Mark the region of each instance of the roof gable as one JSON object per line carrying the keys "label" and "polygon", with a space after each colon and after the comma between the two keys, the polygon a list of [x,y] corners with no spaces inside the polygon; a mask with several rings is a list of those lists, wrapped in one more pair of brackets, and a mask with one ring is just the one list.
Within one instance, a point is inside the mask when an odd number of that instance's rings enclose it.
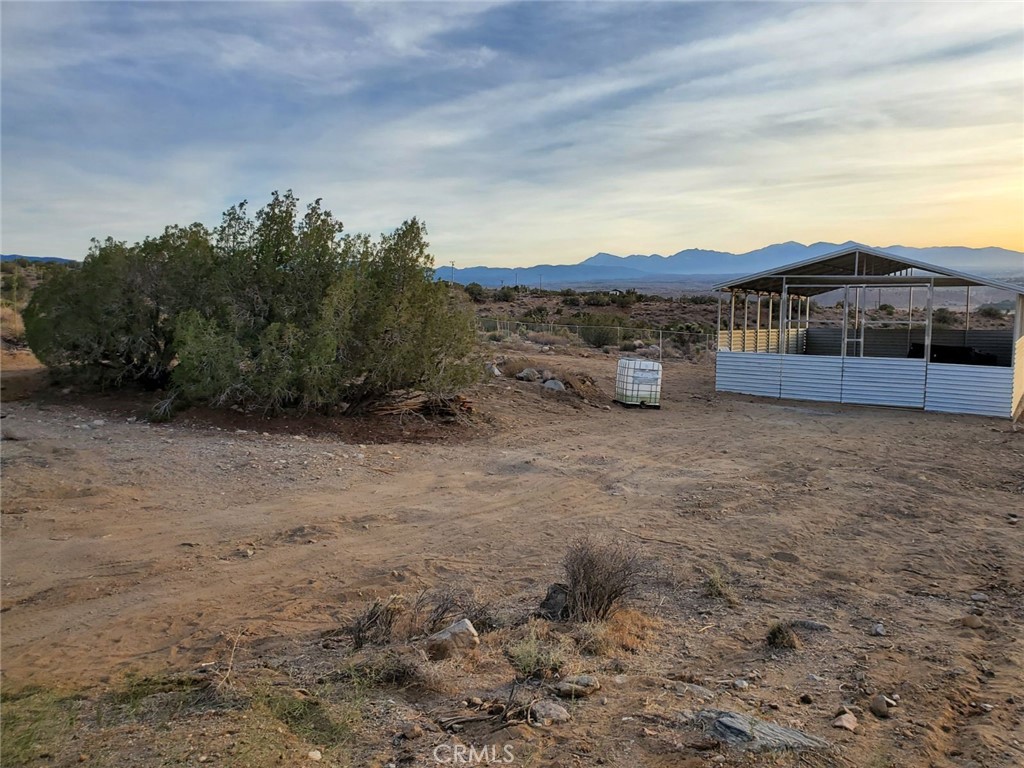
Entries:
{"label": "roof gable", "polygon": [[[835,278],[850,277],[849,283],[878,282],[886,276],[910,275],[911,271],[932,273],[928,275],[913,275],[928,283],[937,277],[935,285],[954,286],[985,286],[1024,295],[1024,286],[970,274],[923,262],[857,243],[850,243],[837,250],[816,257],[763,271],[715,285],[714,290],[746,291],[752,293],[781,293],[784,279],[800,278],[802,283],[816,277]],[[834,282],[830,286],[801,289],[795,286],[793,292],[808,295],[834,290],[841,282]]]}

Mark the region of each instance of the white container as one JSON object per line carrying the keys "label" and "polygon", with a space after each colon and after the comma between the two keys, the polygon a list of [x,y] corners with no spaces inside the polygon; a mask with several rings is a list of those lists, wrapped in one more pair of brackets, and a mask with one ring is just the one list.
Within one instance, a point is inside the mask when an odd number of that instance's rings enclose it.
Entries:
{"label": "white container", "polygon": [[623,405],[660,408],[661,383],[662,379],[662,365],[658,362],[644,359],[630,358],[623,358],[618,361],[615,386],[615,401]]}

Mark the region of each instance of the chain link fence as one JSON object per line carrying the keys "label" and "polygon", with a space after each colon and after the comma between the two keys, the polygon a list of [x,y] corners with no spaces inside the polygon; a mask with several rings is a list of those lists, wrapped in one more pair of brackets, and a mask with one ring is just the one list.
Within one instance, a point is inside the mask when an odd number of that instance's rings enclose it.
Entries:
{"label": "chain link fence", "polygon": [[709,360],[716,347],[716,334],[618,326],[536,323],[488,318],[476,318],[477,329],[491,341],[520,340],[554,348],[563,347],[588,348],[633,353],[661,361],[674,359]]}

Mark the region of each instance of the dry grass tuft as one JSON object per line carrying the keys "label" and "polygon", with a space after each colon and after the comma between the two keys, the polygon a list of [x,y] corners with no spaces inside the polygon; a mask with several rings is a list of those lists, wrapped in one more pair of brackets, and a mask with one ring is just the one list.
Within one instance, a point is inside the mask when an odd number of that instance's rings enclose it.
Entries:
{"label": "dry grass tuft", "polygon": [[574,658],[574,643],[569,636],[555,634],[547,623],[542,621],[530,621],[518,635],[505,644],[505,653],[510,663],[520,677],[544,679],[566,672]]}
{"label": "dry grass tuft", "polygon": [[740,602],[726,576],[721,570],[713,566],[707,572],[707,577],[704,584],[703,595],[708,598],[724,600],[730,607],[734,607],[738,606]]}
{"label": "dry grass tuft", "polygon": [[575,641],[579,652],[587,655],[600,656],[614,655],[622,651],[635,654],[645,650],[661,622],[634,609],[625,608],[617,611],[606,621],[581,623],[574,626],[571,635]]}
{"label": "dry grass tuft", "polygon": [[798,649],[802,646],[799,638],[794,631],[791,622],[785,621],[781,621],[773,624],[768,631],[766,638],[766,644],[770,647],[780,649]]}
{"label": "dry grass tuft", "polygon": [[24,342],[25,336],[25,326],[21,315],[19,311],[13,307],[6,304],[0,307],[0,335],[5,340],[20,343]]}

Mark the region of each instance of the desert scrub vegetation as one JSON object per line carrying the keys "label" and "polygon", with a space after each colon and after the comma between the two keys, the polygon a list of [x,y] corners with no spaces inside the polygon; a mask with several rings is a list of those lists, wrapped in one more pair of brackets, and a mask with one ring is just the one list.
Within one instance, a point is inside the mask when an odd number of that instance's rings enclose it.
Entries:
{"label": "desert scrub vegetation", "polygon": [[505,646],[505,652],[509,662],[520,677],[544,679],[563,673],[573,655],[573,644],[571,638],[565,635],[556,635],[543,622],[531,621],[525,626],[520,637],[512,640]]}
{"label": "desert scrub vegetation", "polygon": [[27,340],[36,356],[52,369],[102,387],[135,385],[170,391],[179,402],[277,410],[289,408],[328,410],[343,404],[351,410],[395,390],[412,389],[446,395],[470,382],[475,368],[467,362],[475,334],[461,296],[435,280],[424,225],[414,218],[379,238],[343,233],[342,223],[315,201],[302,212],[292,192],[274,193],[268,204],[251,217],[244,202],[229,209],[212,232],[200,224],[168,227],[162,234],[132,245],[108,238],[94,243],[80,269],[54,272],[34,293],[24,313]]}
{"label": "desert scrub vegetation", "polygon": [[592,622],[606,620],[620,605],[622,600],[637,593],[644,579],[651,571],[650,563],[642,557],[638,549],[621,542],[602,542],[585,536],[572,541],[561,561],[565,577],[566,603],[565,607],[567,618],[575,622]]}

